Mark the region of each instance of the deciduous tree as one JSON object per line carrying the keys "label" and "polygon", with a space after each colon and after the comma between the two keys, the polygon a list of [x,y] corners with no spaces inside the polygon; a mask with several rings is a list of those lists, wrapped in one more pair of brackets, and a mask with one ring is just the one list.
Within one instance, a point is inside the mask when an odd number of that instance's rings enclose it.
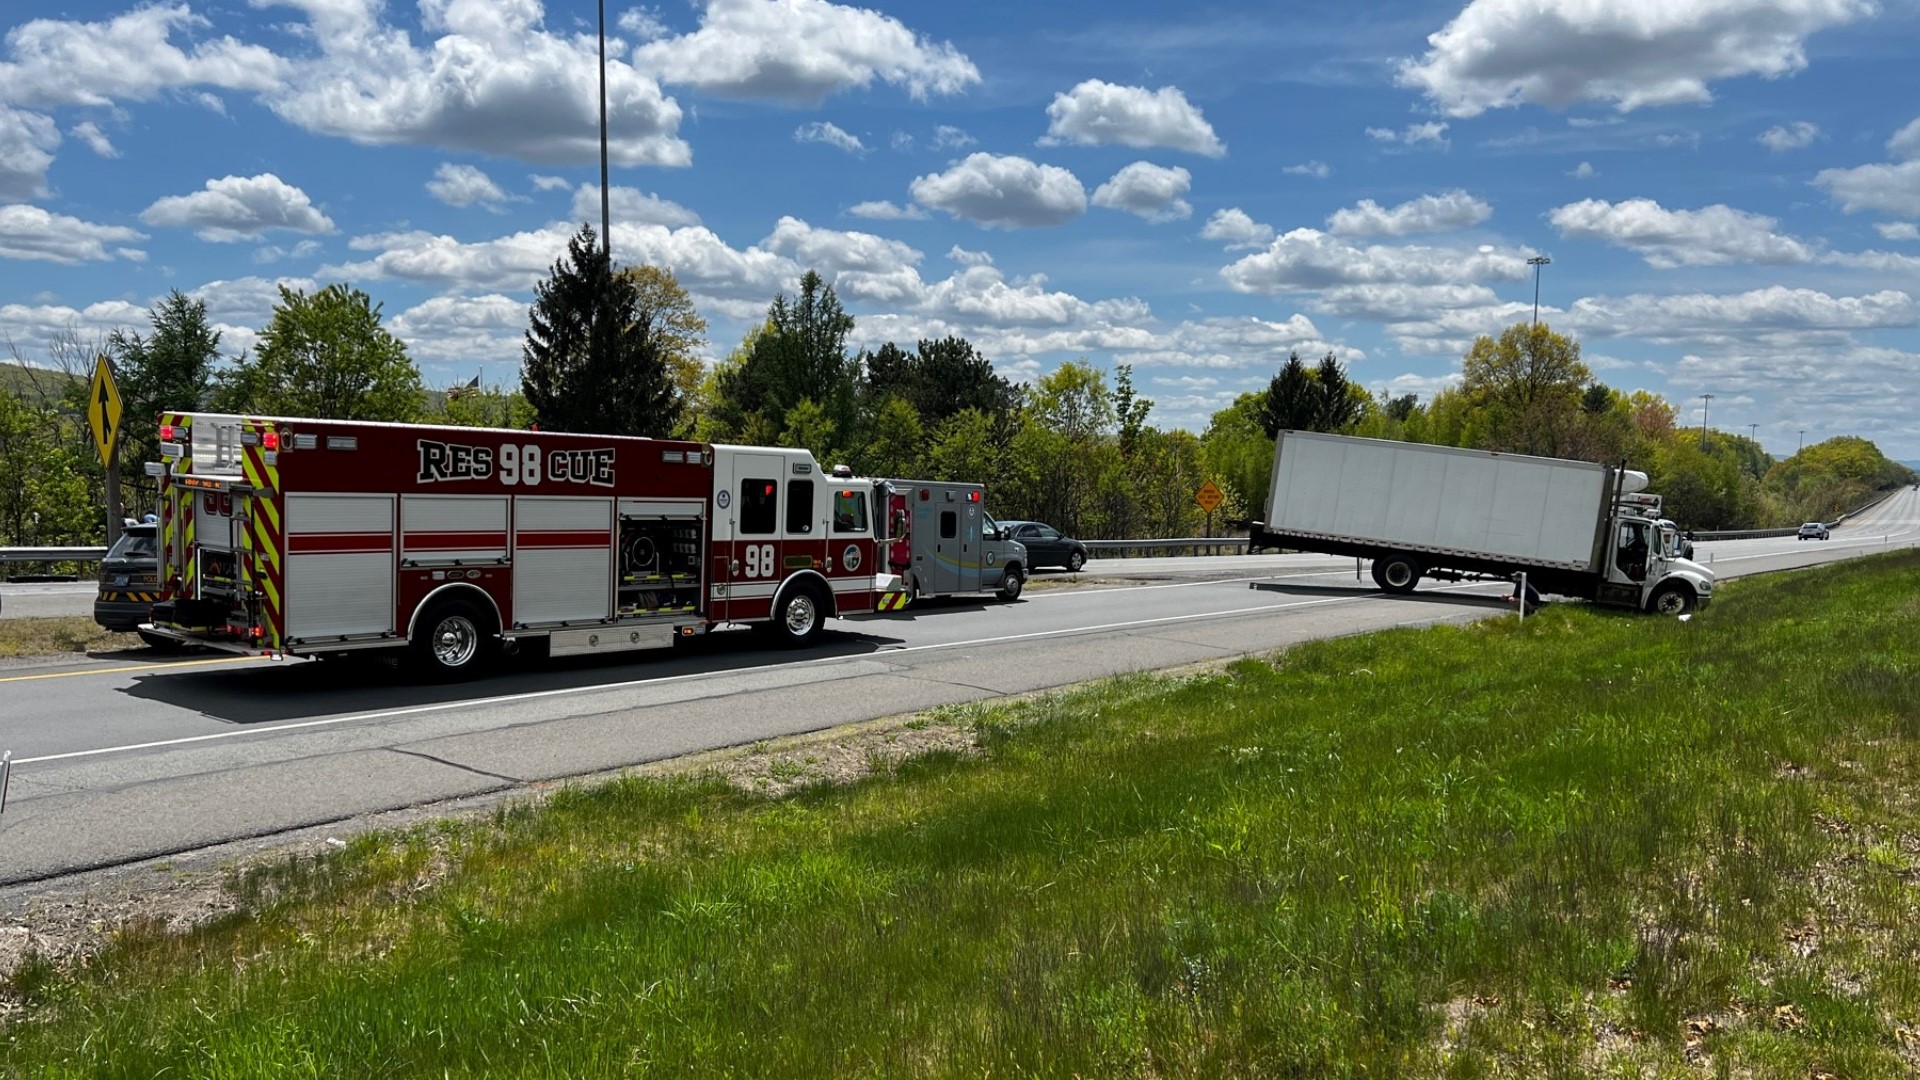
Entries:
{"label": "deciduous tree", "polygon": [[312,294],[280,286],[281,299],[261,334],[258,349],[251,359],[243,357],[223,376],[217,396],[230,411],[357,420],[412,421],[421,417],[426,395],[417,369],[408,356],[405,345],[381,326],[380,309],[365,292],[335,283]]}

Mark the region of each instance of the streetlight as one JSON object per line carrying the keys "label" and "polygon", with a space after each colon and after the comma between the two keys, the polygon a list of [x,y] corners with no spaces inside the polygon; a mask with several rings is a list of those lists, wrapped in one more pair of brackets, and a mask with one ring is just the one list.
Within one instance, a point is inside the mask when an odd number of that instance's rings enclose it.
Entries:
{"label": "streetlight", "polygon": [[1703,401],[1703,411],[1701,441],[1701,447],[1703,451],[1707,449],[1707,422],[1708,408],[1715,395],[1708,393],[1701,394]]}
{"label": "streetlight", "polygon": [[1796,451],[1796,456],[1804,447],[1804,441],[1805,429],[1800,429],[1798,433],[1799,435],[1799,445]]}
{"label": "streetlight", "polygon": [[607,97],[606,90],[605,24],[605,0],[598,0],[599,38],[599,113],[601,201],[603,254],[610,260],[610,212],[609,189]]}
{"label": "streetlight", "polygon": [[1542,255],[1536,255],[1525,260],[1529,266],[1533,267],[1535,280],[1535,293],[1533,305],[1533,325],[1537,326],[1540,283],[1540,268],[1551,263],[1550,257]]}
{"label": "streetlight", "polygon": [[1750,441],[1757,443],[1757,423],[1750,423]]}

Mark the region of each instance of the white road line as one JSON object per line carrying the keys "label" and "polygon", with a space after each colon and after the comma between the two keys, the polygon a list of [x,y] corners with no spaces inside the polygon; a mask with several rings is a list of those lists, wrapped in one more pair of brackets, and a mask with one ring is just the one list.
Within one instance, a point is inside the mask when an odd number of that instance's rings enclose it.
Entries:
{"label": "white road line", "polygon": [[[140,743],[15,759],[15,766],[91,757],[342,724],[385,720],[449,710],[513,703],[720,677],[738,672],[691,673],[622,682],[434,704]],[[824,657],[749,668],[753,673],[938,649],[964,648],[1069,635],[1300,608],[1350,601],[1359,597],[1344,596],[1282,604],[1269,604],[1223,611],[1197,613],[1099,625],[880,650],[872,654]]]}

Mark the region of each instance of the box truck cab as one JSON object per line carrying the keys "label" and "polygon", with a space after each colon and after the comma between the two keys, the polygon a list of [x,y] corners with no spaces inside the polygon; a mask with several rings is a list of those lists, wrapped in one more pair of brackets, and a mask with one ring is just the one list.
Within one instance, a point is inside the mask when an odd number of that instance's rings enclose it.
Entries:
{"label": "box truck cab", "polygon": [[876,504],[887,507],[882,538],[890,572],[905,580],[904,603],[918,597],[991,592],[1008,601],[1020,597],[1028,569],[1025,546],[1008,538],[985,509],[985,490],[983,485],[958,482],[892,479],[875,481]]}

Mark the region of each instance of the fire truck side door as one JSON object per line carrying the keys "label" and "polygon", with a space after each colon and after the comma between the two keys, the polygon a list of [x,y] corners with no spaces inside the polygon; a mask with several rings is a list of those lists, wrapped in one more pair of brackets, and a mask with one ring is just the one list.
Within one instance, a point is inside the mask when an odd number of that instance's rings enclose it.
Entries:
{"label": "fire truck side door", "polygon": [[780,496],[788,465],[782,456],[760,453],[732,453],[724,476],[716,469],[715,507],[712,584],[724,585],[715,601],[712,616],[716,621],[765,617],[770,610],[773,593],[781,579],[780,538],[782,520]]}

